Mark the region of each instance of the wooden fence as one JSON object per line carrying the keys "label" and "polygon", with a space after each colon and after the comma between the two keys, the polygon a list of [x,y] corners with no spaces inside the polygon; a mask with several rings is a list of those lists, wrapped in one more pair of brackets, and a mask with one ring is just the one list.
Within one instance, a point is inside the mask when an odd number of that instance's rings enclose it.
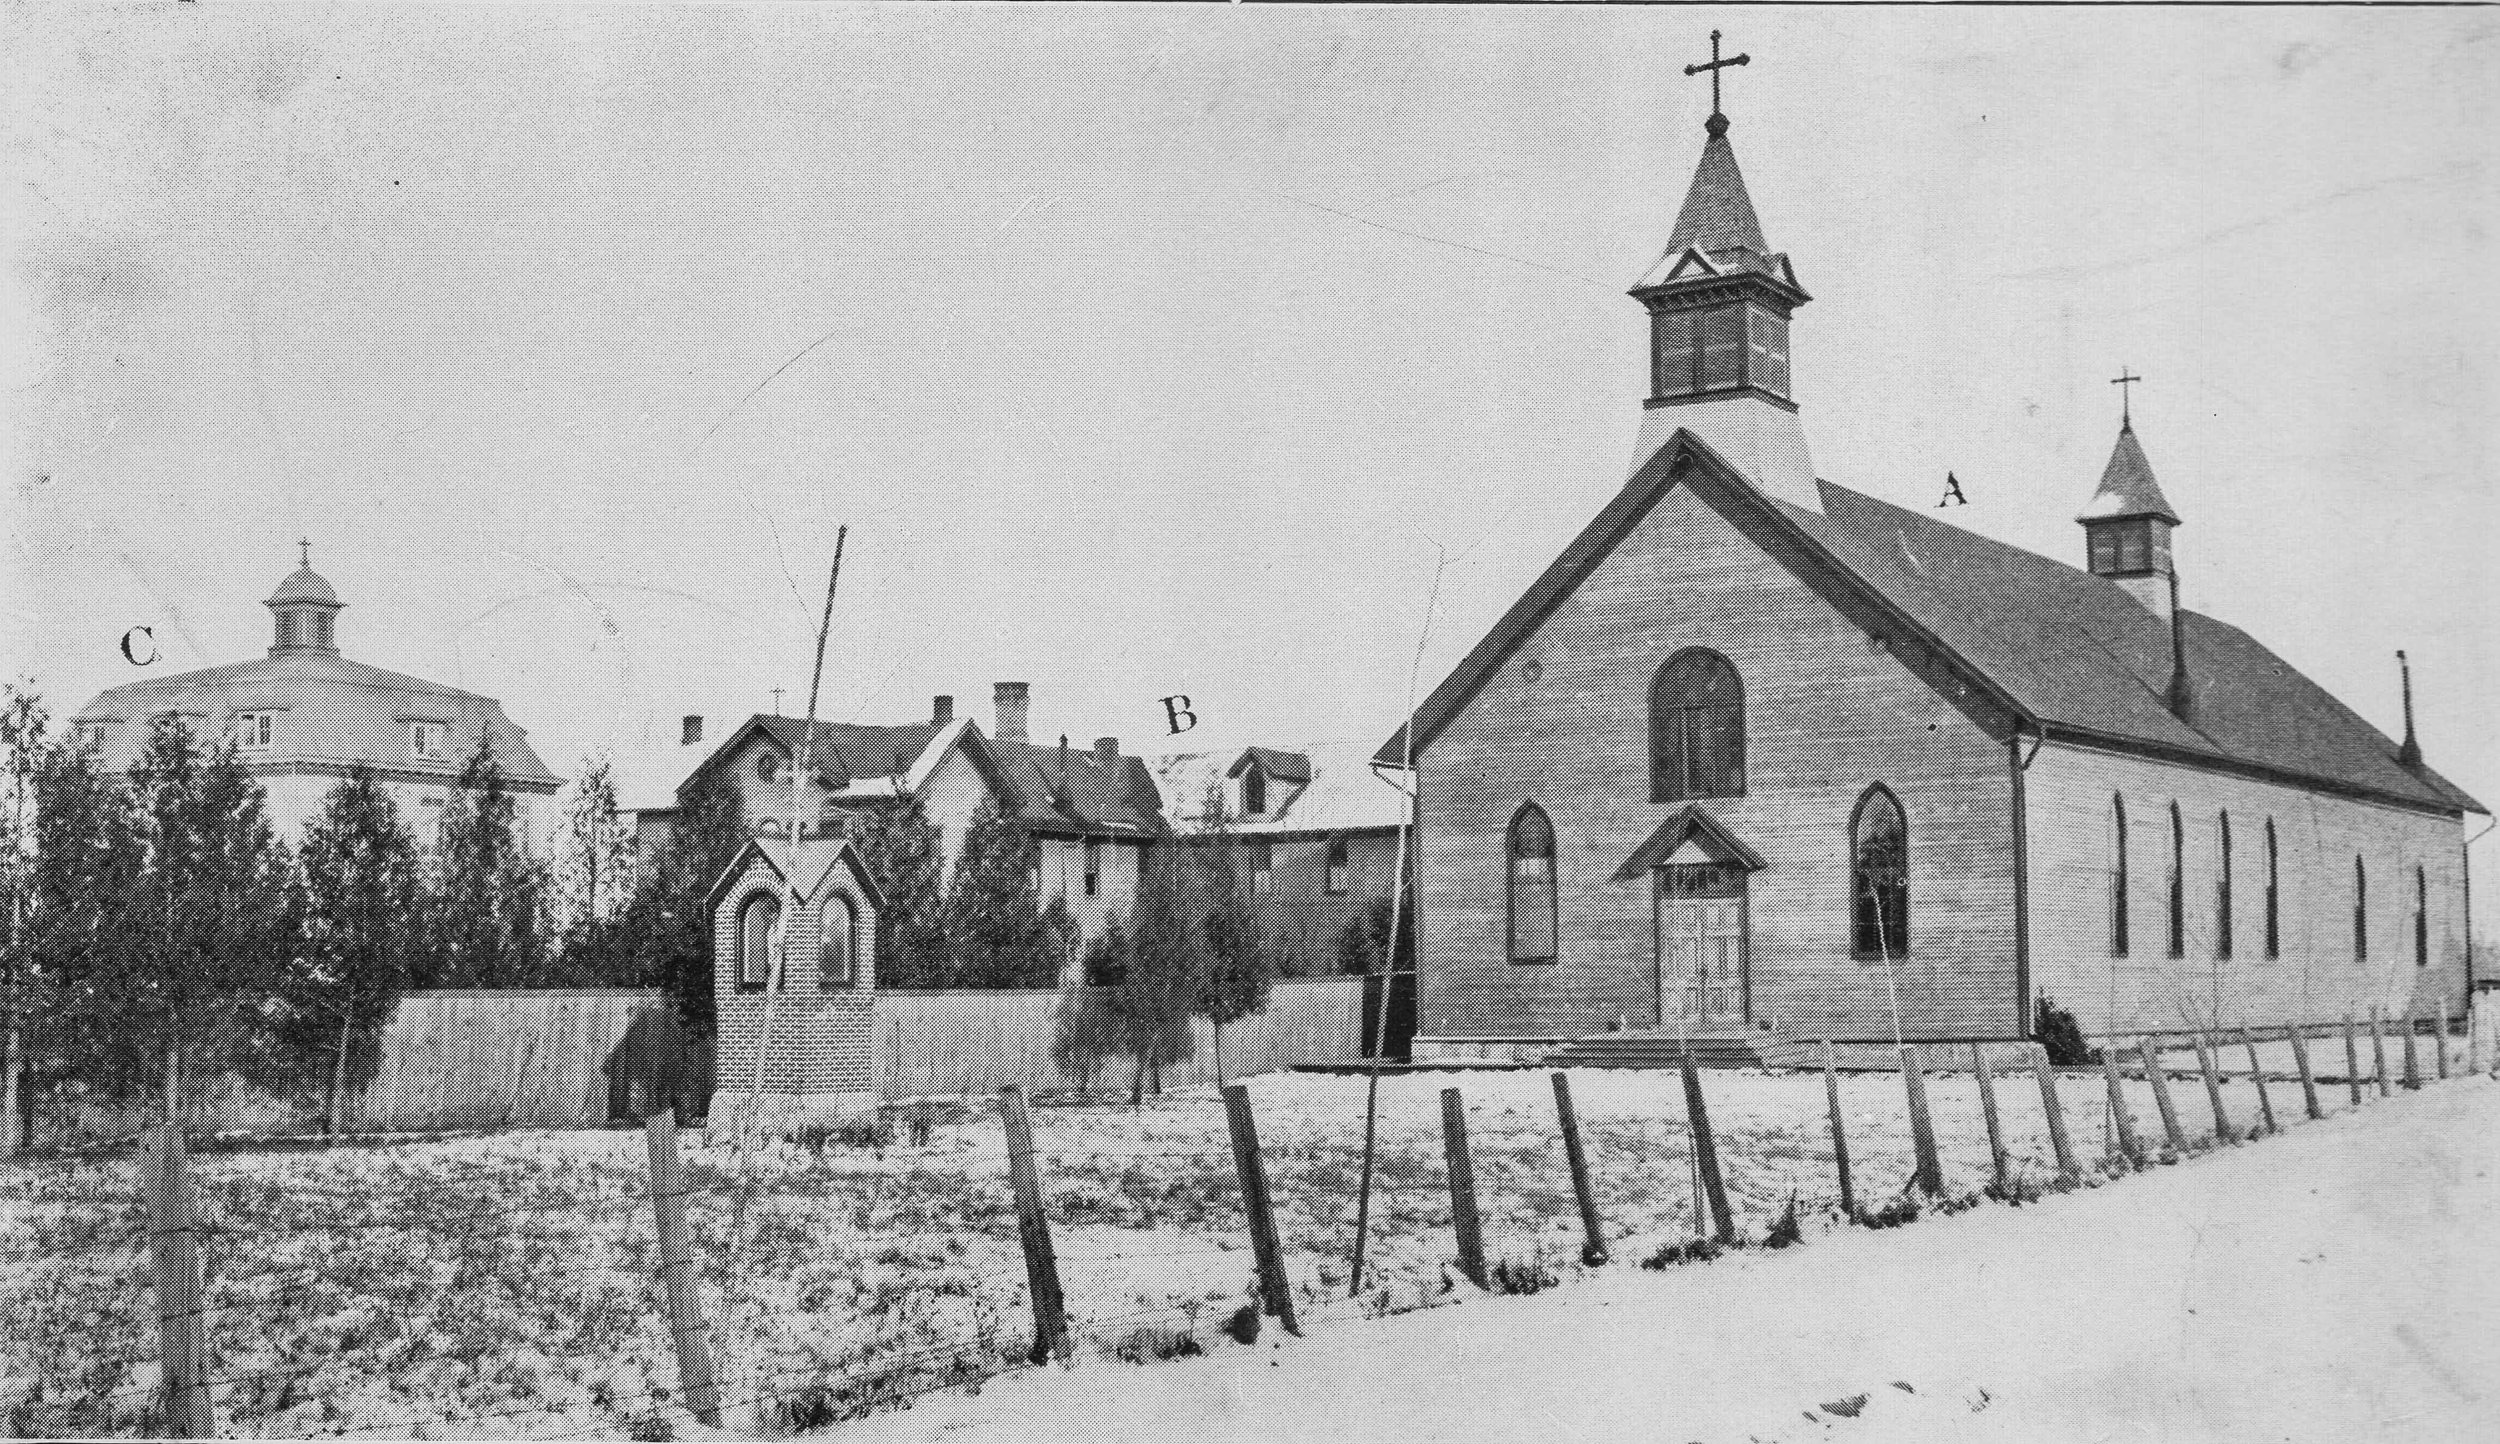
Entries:
{"label": "wooden fence", "polygon": [[350,1126],[358,1130],[385,1131],[537,1126],[599,1126],[611,1119],[611,1081],[658,1030],[674,1036],[669,1003],[654,991],[586,990],[452,990],[415,992],[403,997],[383,1036],[377,1075],[356,1101]]}

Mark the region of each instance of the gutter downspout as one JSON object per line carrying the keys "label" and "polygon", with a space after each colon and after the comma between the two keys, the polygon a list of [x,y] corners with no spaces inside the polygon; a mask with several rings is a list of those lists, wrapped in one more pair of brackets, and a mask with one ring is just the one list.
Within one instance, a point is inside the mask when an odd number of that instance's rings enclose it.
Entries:
{"label": "gutter downspout", "polygon": [[2471,907],[2471,846],[2500,826],[2500,817],[2487,818],[2486,827],[2460,845],[2461,877],[2464,909],[2465,987],[2469,1001],[2477,986]]}
{"label": "gutter downspout", "polygon": [[2031,974],[2029,953],[2027,797],[2025,775],[2045,743],[2045,729],[2036,719],[2030,719],[2035,733],[2028,753],[2021,750],[2021,722],[2019,717],[2007,740],[2012,808],[2015,976],[2017,996],[2016,1038],[2028,1041],[2034,1039],[2035,1025],[2031,996]]}

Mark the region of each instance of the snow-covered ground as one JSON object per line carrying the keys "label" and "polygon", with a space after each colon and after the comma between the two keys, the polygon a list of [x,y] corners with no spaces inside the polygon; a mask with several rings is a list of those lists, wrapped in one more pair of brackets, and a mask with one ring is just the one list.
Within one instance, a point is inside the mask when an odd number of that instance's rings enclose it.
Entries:
{"label": "snow-covered ground", "polygon": [[[695,1432],[676,1394],[677,1368],[660,1307],[643,1141],[636,1132],[517,1132],[488,1137],[321,1150],[206,1152],[193,1159],[205,1238],[209,1347],[220,1426],[247,1435],[478,1436]],[[730,1429],[800,1428],[854,1414],[880,1400],[989,1377],[1018,1360],[1032,1332],[1001,1127],[992,1108],[932,1105],[925,1142],[912,1134],[905,1105],[898,1137],[874,1146],[769,1144],[748,1153],[689,1137],[690,1209]],[[1454,1273],[1437,1095],[1448,1086],[1464,1094],[1489,1255],[1576,1279],[1581,1235],[1545,1072],[1466,1072],[1384,1078],[1370,1288],[1346,1298],[1365,1088],[1361,1077],[1271,1074],[1250,1084],[1292,1280],[1304,1321],[1321,1338],[1371,1317],[1470,1297]],[[1035,1108],[1035,1134],[1070,1312],[1083,1358],[1241,1351],[1220,1329],[1248,1295],[1253,1272],[1219,1097],[1190,1089],[1145,1104],[1058,1102]],[[23,1433],[132,1433],[151,1418],[155,1324],[134,1168],[127,1158],[28,1164],[0,1175],[0,1429]],[[1617,1268],[1697,1233],[1680,1081],[1673,1074],[1578,1071],[1571,1079]],[[1704,1076],[1740,1229],[1757,1238],[1794,1202],[1809,1240],[1839,1227],[1821,1075],[1714,1071]],[[1861,1208],[1900,1196],[1912,1170],[1900,1079],[1857,1073],[1840,1080]],[[1928,1082],[1951,1190],[1978,1190],[1990,1166],[1974,1078],[1935,1073]],[[2038,1094],[2028,1073],[2000,1079],[2001,1116],[2018,1176],[2039,1183],[2054,1172]],[[2103,1080],[2095,1071],[2061,1074],[2059,1096],[2094,1183],[2108,1149]],[[2188,1133],[2203,1139],[2211,1121],[2201,1084],[2182,1078],[2171,1091]],[[2226,1082],[2226,1111],[2243,1131],[2258,1115],[2250,1081]],[[2124,1085],[2145,1142],[2161,1139],[2147,1084]],[[2272,1098],[2287,1125],[2300,1117],[2299,1088],[2276,1082]],[[2320,1098],[2333,1114],[2350,1106],[2332,1086]]]}
{"label": "snow-covered ground", "polygon": [[1848,1230],[1781,1253],[1754,1251],[1658,1273],[1622,1267],[1529,1299],[1463,1294],[1459,1308],[1317,1328],[1311,1336],[1141,1370],[1099,1363],[1002,1379],[977,1398],[949,1395],[843,1428],[854,1444],[907,1440],[1469,1440],[1633,1439],[1858,1444],[2096,1441],[2461,1440],[2492,1437],[2493,1383],[2500,1366],[2500,1086],[2479,1078],[2437,1086],[2273,1139],[2017,1209],[1993,1205],[1887,1232]]}

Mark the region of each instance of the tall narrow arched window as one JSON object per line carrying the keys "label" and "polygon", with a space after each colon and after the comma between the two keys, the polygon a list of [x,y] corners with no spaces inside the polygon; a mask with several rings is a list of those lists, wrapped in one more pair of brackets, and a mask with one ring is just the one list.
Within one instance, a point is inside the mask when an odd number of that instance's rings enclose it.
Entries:
{"label": "tall narrow arched window", "polygon": [[2429,930],[2426,870],[2417,864],[2416,873],[2416,907],[2414,915],[2414,959],[2417,967],[2427,967],[2429,960]]}
{"label": "tall narrow arched window", "polygon": [[2112,836],[2110,871],[2110,923],[2111,953],[2117,957],[2127,957],[2130,950],[2129,916],[2130,910],[2128,821],[2122,796],[2113,795]]}
{"label": "tall narrow arched window", "polygon": [[2184,830],[2179,806],[2174,800],[2169,809],[2171,844],[2167,881],[2167,953],[2172,959],[2185,956]]}
{"label": "tall narrow arched window", "polygon": [[761,989],[770,981],[773,950],[778,940],[781,903],[771,893],[759,893],[747,902],[740,911],[737,933],[737,979],[742,988]]}
{"label": "tall narrow arched window", "polygon": [[828,900],[821,922],[822,935],[819,951],[819,989],[828,992],[851,985],[856,981],[858,930],[857,911],[848,898],[837,895]]}
{"label": "tall narrow arched window", "polygon": [[1723,656],[1705,649],[1689,649],[1675,655],[1655,674],[1650,699],[1650,729],[1653,802],[1742,795],[1745,791],[1745,722],[1742,684],[1734,667]]}
{"label": "tall narrow arched window", "polygon": [[2264,898],[2265,955],[2270,960],[2280,957],[2279,862],[2275,821],[2269,816],[2265,831],[2265,875]]}
{"label": "tall narrow arched window", "polygon": [[2366,961],[2368,957],[2367,912],[2367,885],[2365,863],[2357,854],[2354,860],[2353,907],[2352,912],[2354,954],[2356,961]]}
{"label": "tall narrow arched window", "polygon": [[2215,954],[2218,959],[2231,959],[2234,950],[2233,865],[2233,842],[2230,816],[2225,809],[2218,816],[2218,848],[2216,890],[2216,923]]}
{"label": "tall narrow arched window", "polygon": [[1557,955],[1555,836],[1547,815],[1532,802],[1521,806],[1510,824],[1507,843],[1508,951],[1512,963],[1542,963],[1554,961]]}
{"label": "tall narrow arched window", "polygon": [[1860,958],[1899,958],[1908,950],[1908,907],[1906,820],[1896,798],[1878,783],[1862,795],[1851,823],[1852,952]]}

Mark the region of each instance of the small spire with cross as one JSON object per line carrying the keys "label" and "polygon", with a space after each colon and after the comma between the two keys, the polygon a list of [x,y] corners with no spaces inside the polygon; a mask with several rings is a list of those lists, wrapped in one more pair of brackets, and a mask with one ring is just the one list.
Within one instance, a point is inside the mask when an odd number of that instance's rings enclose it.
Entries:
{"label": "small spire with cross", "polygon": [[299,538],[300,558],[300,566],[309,570],[309,541],[307,536],[306,538]]}
{"label": "small spire with cross", "polygon": [[777,686],[771,689],[773,700],[773,714],[778,717],[781,713],[782,699],[785,689]]}
{"label": "small spire with cross", "polygon": [[2112,379],[2111,383],[2122,387],[2122,429],[2131,429],[2131,386],[2145,379],[2138,375],[2133,374],[2122,363],[2121,376]]}
{"label": "small spire with cross", "polygon": [[1728,124],[1721,105],[1721,70],[1728,67],[1749,65],[1750,55],[1743,53],[1722,59],[1720,55],[1721,32],[1715,29],[1711,32],[1712,58],[1711,62],[1689,65],[1684,68],[1684,73],[1689,76],[1708,72],[1712,83],[1712,112],[1706,125],[1712,135],[1724,134]]}

